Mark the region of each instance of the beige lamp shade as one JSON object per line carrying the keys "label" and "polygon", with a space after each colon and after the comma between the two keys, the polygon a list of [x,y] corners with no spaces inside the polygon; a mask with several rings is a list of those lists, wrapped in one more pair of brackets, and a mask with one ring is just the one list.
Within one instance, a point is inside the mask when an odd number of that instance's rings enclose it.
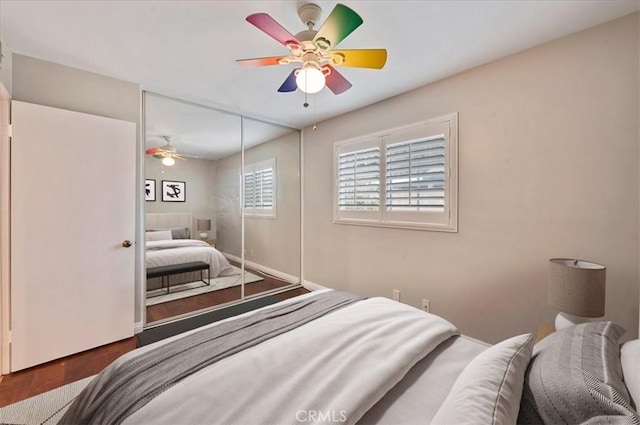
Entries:
{"label": "beige lamp shade", "polygon": [[199,235],[201,239],[205,239],[209,237],[207,232],[211,230],[211,219],[197,219],[196,222],[196,227],[199,232],[200,232]]}
{"label": "beige lamp shade", "polygon": [[582,260],[558,258],[549,259],[548,301],[550,305],[562,312],[576,316],[589,317],[602,317],[605,313],[605,287],[606,267],[600,264]]}
{"label": "beige lamp shade", "polygon": [[211,219],[197,219],[197,221],[196,226],[198,231],[207,231],[211,230]]}

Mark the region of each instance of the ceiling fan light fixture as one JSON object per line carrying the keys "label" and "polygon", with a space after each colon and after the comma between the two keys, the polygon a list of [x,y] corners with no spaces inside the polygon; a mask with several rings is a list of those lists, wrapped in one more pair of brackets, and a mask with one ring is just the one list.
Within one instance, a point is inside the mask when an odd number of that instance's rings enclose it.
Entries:
{"label": "ceiling fan light fixture", "polygon": [[170,156],[167,156],[162,159],[162,164],[166,166],[172,166],[175,164],[175,160],[174,158]]}
{"label": "ceiling fan light fixture", "polygon": [[319,68],[313,65],[308,65],[299,70],[296,76],[296,86],[302,91],[309,94],[313,94],[319,92],[324,88],[326,81],[325,75],[323,73]]}

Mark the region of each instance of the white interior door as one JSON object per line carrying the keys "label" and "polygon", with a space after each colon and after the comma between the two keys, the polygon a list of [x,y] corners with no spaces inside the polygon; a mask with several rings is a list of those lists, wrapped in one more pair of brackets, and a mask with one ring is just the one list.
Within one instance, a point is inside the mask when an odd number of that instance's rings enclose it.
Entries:
{"label": "white interior door", "polygon": [[135,234],[135,213],[136,127],[134,123],[21,102],[12,101],[11,187],[11,372],[132,336],[134,328],[134,285],[135,249],[123,247],[123,240],[133,241]]}

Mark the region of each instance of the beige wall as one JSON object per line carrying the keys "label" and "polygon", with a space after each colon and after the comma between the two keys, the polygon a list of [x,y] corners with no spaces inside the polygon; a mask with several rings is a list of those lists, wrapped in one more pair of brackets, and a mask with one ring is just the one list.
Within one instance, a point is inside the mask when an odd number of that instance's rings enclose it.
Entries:
{"label": "beige wall", "polygon": [[12,55],[9,50],[8,46],[3,43],[2,46],[2,55],[0,69],[0,84],[4,85],[5,89],[10,93],[12,92]]}
{"label": "beige wall", "polygon": [[[140,127],[140,88],[138,84],[133,83],[17,54],[12,54],[13,99],[21,101],[134,122]],[[142,302],[143,290],[141,286],[144,281],[141,261],[136,260],[136,269],[135,320],[139,325],[142,321]],[[136,205],[136,229],[144,229],[141,220],[143,211],[141,202]],[[143,177],[139,169],[136,177],[138,188],[143,186]],[[142,245],[138,245],[136,253],[138,257],[142,255]]]}
{"label": "beige wall", "polygon": [[25,56],[13,54],[13,98],[17,100],[129,121],[140,124],[140,88],[137,84]]}
{"label": "beige wall", "polygon": [[214,189],[216,196],[217,247],[221,252],[233,255],[237,257],[241,257],[242,245],[242,220],[239,206],[240,204],[240,177],[239,172],[241,165],[241,154],[235,154],[235,155],[215,161],[216,173],[214,182],[215,186]]}
{"label": "beige wall", "polygon": [[[304,225],[305,279],[326,286],[350,290],[365,295],[391,296],[392,289],[400,289],[403,302],[419,307],[421,298],[430,298],[432,311],[452,321],[463,333],[491,342],[519,333],[535,330],[539,323],[552,321],[556,312],[546,304],[547,259],[554,257],[572,257],[601,262],[607,266],[607,289],[606,318],[621,323],[627,330],[626,339],[638,335],[639,245],[639,97],[639,22],[637,13],[555,41],[319,124],[316,131],[305,130]],[[332,224],[332,143],[453,112],[459,112],[459,233],[445,233]]]}
{"label": "beige wall", "polygon": [[294,131],[274,140],[246,150],[245,155],[245,165],[251,165],[274,157],[276,161],[277,185],[276,190],[277,199],[276,204],[276,219],[270,219],[250,217],[245,217],[245,259],[268,267],[296,277],[300,276],[301,253],[300,244],[301,223],[300,192],[300,135],[298,131]]}
{"label": "beige wall", "polygon": [[[169,167],[162,165],[161,160],[146,155],[145,160],[145,173],[146,179],[156,179],[156,202],[149,201],[145,203],[147,213],[191,213],[193,218],[193,237],[198,238],[195,219],[212,219],[212,229],[208,232],[211,237],[215,237],[216,231],[216,208],[214,192],[215,168],[215,163],[208,160],[189,158],[183,161],[178,159],[174,165]],[[184,181],[186,190],[185,202],[162,202],[162,180],[171,180]]]}
{"label": "beige wall", "polygon": [[[245,222],[245,260],[294,276],[300,277],[300,184],[299,171],[300,153],[299,144],[300,136],[297,130],[283,136],[245,151],[245,164],[251,164],[272,158],[276,158],[277,184],[276,219],[246,217]],[[240,155],[238,154],[218,161],[216,180],[219,203],[218,234],[221,242],[220,249],[236,256],[241,256],[240,236],[241,227],[239,193]]]}

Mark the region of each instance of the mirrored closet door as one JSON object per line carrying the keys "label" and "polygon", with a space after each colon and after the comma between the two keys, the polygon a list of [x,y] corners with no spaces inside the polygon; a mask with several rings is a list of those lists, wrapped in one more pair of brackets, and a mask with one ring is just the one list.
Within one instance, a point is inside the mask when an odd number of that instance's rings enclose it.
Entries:
{"label": "mirrored closet door", "polygon": [[245,286],[245,293],[249,295],[298,283],[300,279],[301,252],[300,245],[301,216],[300,211],[300,136],[299,131],[243,117],[244,169],[243,173],[244,193],[244,237],[245,267],[249,270],[259,270],[264,280]]}
{"label": "mirrored closet door", "polygon": [[300,131],[153,93],[144,92],[146,218],[145,223],[147,284],[146,291],[146,324],[151,325],[219,308],[251,298],[276,293],[300,284]]}

